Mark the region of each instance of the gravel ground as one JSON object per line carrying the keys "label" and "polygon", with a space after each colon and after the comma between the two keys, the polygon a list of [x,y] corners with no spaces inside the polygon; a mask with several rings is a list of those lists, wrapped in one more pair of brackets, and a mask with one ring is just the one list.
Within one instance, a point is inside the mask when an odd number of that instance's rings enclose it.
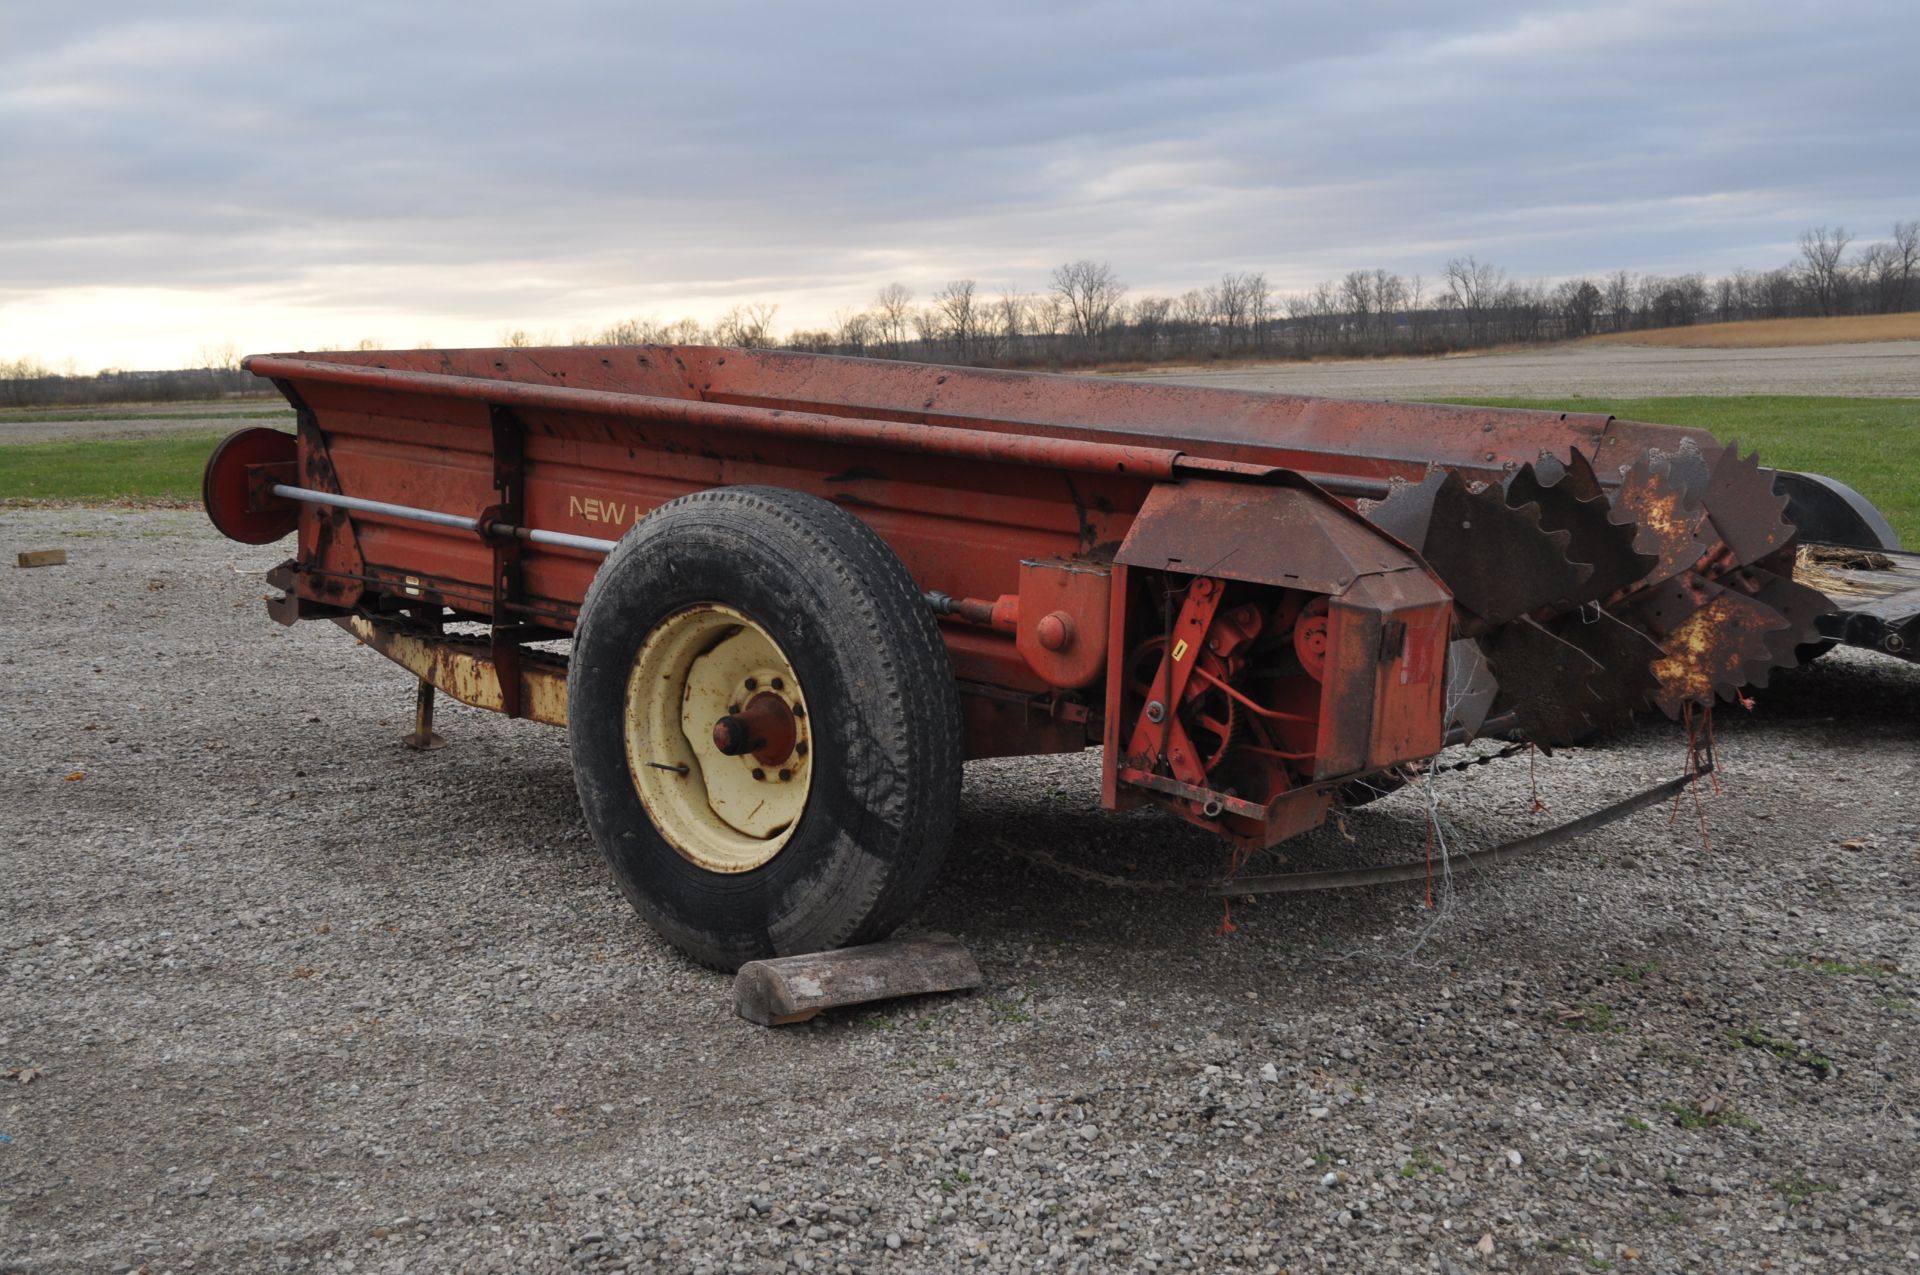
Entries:
{"label": "gravel ground", "polygon": [[1127,374],[1130,378],[1222,387],[1356,398],[1387,398],[1410,401],[1481,396],[1564,398],[1569,396],[1636,397],[1667,395],[1783,394],[1876,397],[1920,397],[1920,341],[1897,341],[1785,348],[1693,349],[1571,344],[1512,353],[1420,359],[1359,360],[1171,369]]}
{"label": "gravel ground", "polygon": [[[1719,717],[1724,793],[1640,816],[1512,867],[1416,886],[1235,904],[1227,936],[1217,901],[1066,881],[1034,855],[1163,883],[1217,870],[1219,848],[1167,816],[1097,812],[1093,757],[975,764],[950,866],[914,927],[951,930],[972,947],[989,981],[983,992],[839,1013],[795,1029],[756,1029],[730,1015],[728,979],[694,968],[646,931],[615,893],[577,815],[562,732],[447,708],[443,753],[400,750],[412,694],[400,672],[326,624],[280,630],[262,614],[260,573],[279,553],[219,541],[193,513],[0,510],[0,553],[64,545],[70,566],[6,573],[0,613],[0,759],[7,771],[0,922],[0,1271],[159,1271],[1730,1270],[1913,1270],[1919,1262],[1916,982],[1920,961],[1920,668],[1840,653]],[[1474,845],[1560,819],[1675,773],[1685,748],[1677,728],[1652,722],[1603,745],[1539,760],[1537,815],[1524,760],[1448,776],[1435,790],[1449,838]],[[1286,849],[1300,868],[1419,855],[1424,794],[1406,791]]]}

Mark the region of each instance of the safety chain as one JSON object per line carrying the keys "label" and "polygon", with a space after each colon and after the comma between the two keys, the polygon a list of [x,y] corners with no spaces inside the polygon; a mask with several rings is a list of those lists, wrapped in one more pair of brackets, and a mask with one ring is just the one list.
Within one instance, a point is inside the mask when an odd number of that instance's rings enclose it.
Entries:
{"label": "safety chain", "polygon": [[1431,773],[1441,773],[1465,770],[1517,755],[1528,750],[1532,746],[1524,741],[1511,744],[1500,750],[1475,756],[1462,761],[1429,768]]}

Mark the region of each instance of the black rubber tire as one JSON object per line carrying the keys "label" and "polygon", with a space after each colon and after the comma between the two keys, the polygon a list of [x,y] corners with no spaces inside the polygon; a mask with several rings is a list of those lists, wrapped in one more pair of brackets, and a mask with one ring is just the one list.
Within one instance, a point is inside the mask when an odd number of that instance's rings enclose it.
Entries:
{"label": "black rubber tire", "polygon": [[[655,929],[694,960],[725,971],[751,960],[877,941],[891,933],[917,906],[941,865],[956,814],[961,779],[962,729],[950,658],[922,593],[900,560],[868,526],[827,500],[779,487],[739,486],[707,490],[666,503],[629,530],[596,574],[579,615],[568,680],[569,732],[577,789],[588,827],[630,902]],[[630,775],[624,737],[625,691],[634,659],[646,637],[664,618],[702,601],[732,606],[766,629],[787,655],[808,701],[814,771],[806,809],[784,849],[762,867],[732,874],[708,871],[680,854],[653,826]]]}

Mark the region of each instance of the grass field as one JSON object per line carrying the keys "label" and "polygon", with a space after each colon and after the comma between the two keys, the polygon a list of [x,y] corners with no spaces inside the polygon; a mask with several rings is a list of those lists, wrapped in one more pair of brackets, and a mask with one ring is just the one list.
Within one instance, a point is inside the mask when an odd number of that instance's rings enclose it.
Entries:
{"label": "grass field", "polygon": [[229,431],[220,429],[128,438],[84,439],[0,445],[0,500],[31,501],[181,503],[200,500],[202,469],[215,444]]}
{"label": "grass field", "polygon": [[1609,413],[1621,418],[1707,429],[1723,442],[1738,438],[1744,452],[1758,446],[1765,466],[1822,473],[1848,483],[1878,506],[1908,545],[1920,544],[1920,400],[1776,396],[1725,396],[1628,399],[1568,399],[1548,400],[1489,398],[1470,400],[1476,405]]}
{"label": "grass field", "polygon": [[1899,314],[1755,320],[1608,334],[1587,338],[1585,343],[1680,348],[1738,348],[1783,347],[1920,339],[1920,311]]}
{"label": "grass field", "polygon": [[288,407],[267,407],[233,410],[221,405],[191,403],[113,408],[0,408],[0,437],[4,437],[4,429],[7,425],[61,422],[128,421],[164,420],[171,417],[204,412],[221,420],[294,420],[294,412]]}
{"label": "grass field", "polygon": [[[1610,413],[1625,418],[1708,429],[1723,441],[1737,437],[1745,448],[1759,447],[1765,465],[1824,473],[1849,483],[1876,503],[1908,544],[1920,544],[1920,400],[1767,396],[1538,400],[1502,398],[1455,400],[1483,405]],[[199,500],[201,468],[224,429],[142,437],[0,444],[0,499],[87,502],[135,501],[179,503]]]}

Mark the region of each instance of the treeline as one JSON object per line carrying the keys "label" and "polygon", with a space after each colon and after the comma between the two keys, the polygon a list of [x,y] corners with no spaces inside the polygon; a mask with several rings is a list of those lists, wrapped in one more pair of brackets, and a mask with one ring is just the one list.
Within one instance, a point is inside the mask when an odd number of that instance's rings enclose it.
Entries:
{"label": "treeline", "polygon": [[10,363],[0,362],[0,407],[47,407],[199,401],[232,397],[267,397],[276,394],[272,386],[234,367],[132,372],[109,369],[90,376],[55,372],[34,362],[23,360]]}
{"label": "treeline", "polygon": [[[778,336],[775,304],[737,305],[716,323],[632,319],[577,336],[577,345],[716,344],[1005,367],[1070,367],[1105,363],[1442,353],[1720,321],[1901,312],[1920,308],[1920,221],[1897,222],[1889,239],[1860,244],[1845,228],[1817,227],[1801,234],[1797,258],[1771,270],[1661,276],[1620,272],[1548,283],[1512,280],[1501,267],[1473,256],[1452,259],[1435,278],[1361,269],[1297,293],[1277,293],[1262,272],[1229,272],[1210,285],[1174,295],[1133,295],[1109,263],[1081,260],[1056,267],[1042,290],[987,289],[971,278],[951,281],[923,301],[901,283],[888,284],[866,307],[842,311],[829,326]],[[92,376],[61,375],[30,361],[0,362],[0,407],[186,400],[272,392],[240,369],[232,346],[202,349],[204,368],[164,372],[103,371]],[[551,340],[512,330],[498,338],[504,346],[547,344]],[[371,338],[356,348],[380,348]]]}
{"label": "treeline", "polygon": [[1024,367],[1245,357],[1278,358],[1440,353],[1579,338],[1587,335],[1750,319],[1899,312],[1920,308],[1920,221],[1898,222],[1889,240],[1861,245],[1843,228],[1818,227],[1802,234],[1798,258],[1769,271],[1740,270],[1714,279],[1700,273],[1664,277],[1621,271],[1548,283],[1514,281],[1500,266],[1469,256],[1454,259],[1434,278],[1362,269],[1298,293],[1277,293],[1262,272],[1230,272],[1214,284],[1175,295],[1133,295],[1108,263],[1080,260],[1056,268],[1042,291],[988,290],[970,278],[950,282],[923,302],[901,283],[888,284],[867,307],[838,314],[830,326],[775,337],[771,305],[739,306],[711,328],[694,320],[629,320],[581,337],[576,344],[726,344],[991,366]]}

